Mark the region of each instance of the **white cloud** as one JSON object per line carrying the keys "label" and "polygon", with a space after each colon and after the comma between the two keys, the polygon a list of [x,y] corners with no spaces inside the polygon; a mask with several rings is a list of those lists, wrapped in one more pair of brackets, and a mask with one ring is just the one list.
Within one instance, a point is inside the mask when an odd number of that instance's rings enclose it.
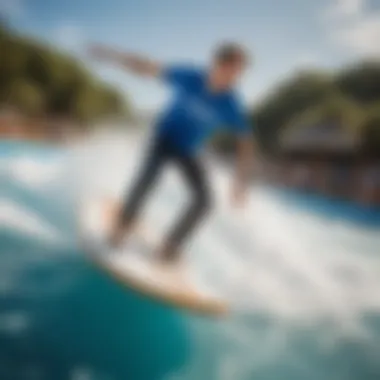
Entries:
{"label": "white cloud", "polygon": [[74,23],[66,23],[60,25],[54,32],[56,42],[65,49],[74,51],[79,49],[83,45],[84,39],[84,35],[82,30],[79,26]]}
{"label": "white cloud", "polygon": [[380,13],[372,15],[366,16],[358,20],[347,26],[339,28],[333,33],[333,38],[334,42],[339,44],[343,47],[347,48],[359,55],[371,57],[380,57]]}
{"label": "white cloud", "polygon": [[0,15],[2,15],[6,17],[18,17],[22,16],[25,12],[25,5],[22,0],[0,0]]}
{"label": "white cloud", "polygon": [[327,30],[329,34],[329,39],[337,46],[355,55],[363,57],[380,57],[380,11],[374,11],[370,12],[368,9],[368,0],[334,0],[327,9],[325,14],[329,16],[328,19]]}
{"label": "white cloud", "polygon": [[315,66],[319,63],[320,60],[317,54],[312,52],[305,51],[300,54],[296,58],[295,63],[296,69],[300,68],[302,69]]}
{"label": "white cloud", "polygon": [[325,14],[328,18],[335,18],[333,19],[339,18],[354,17],[362,13],[364,9],[366,0],[333,0],[330,6],[327,7]]}

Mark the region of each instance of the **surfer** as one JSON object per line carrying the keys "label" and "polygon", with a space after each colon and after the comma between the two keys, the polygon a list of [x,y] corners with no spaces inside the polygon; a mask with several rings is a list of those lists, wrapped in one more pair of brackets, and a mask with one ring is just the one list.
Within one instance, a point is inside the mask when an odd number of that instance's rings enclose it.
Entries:
{"label": "surfer", "polygon": [[232,133],[237,138],[237,166],[232,188],[232,200],[235,205],[241,205],[245,202],[247,183],[250,175],[254,149],[251,130],[235,88],[248,63],[247,54],[239,44],[226,43],[216,48],[210,68],[200,68],[189,65],[181,65],[165,66],[134,54],[123,53],[102,45],[93,46],[90,50],[92,56],[96,59],[115,64],[138,75],[159,78],[173,87],[176,91],[175,99],[163,113],[158,120],[146,159],[129,194],[119,213],[110,237],[110,242],[113,247],[118,247],[131,230],[149,191],[157,179],[163,166],[169,161],[177,164],[193,194],[193,200],[160,249],[159,256],[163,263],[174,263],[180,256],[180,247],[194,230],[210,209],[211,198],[206,175],[199,151],[209,137],[224,129]]}

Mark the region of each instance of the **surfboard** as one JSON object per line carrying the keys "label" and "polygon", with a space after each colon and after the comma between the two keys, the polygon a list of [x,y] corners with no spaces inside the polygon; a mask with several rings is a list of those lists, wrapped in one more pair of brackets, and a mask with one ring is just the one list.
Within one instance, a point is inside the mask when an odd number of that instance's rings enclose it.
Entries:
{"label": "surfboard", "polygon": [[144,228],[140,226],[128,236],[127,242],[117,249],[112,249],[107,245],[106,240],[113,221],[117,214],[119,208],[116,202],[108,200],[96,200],[84,206],[81,212],[80,226],[81,230],[81,238],[86,255],[97,267],[122,285],[145,296],[174,307],[188,310],[197,313],[213,316],[222,316],[228,313],[228,305],[226,301],[198,284],[188,273],[185,265],[180,266],[166,265],[159,262],[155,257],[155,250],[159,248],[156,238],[151,229]]}

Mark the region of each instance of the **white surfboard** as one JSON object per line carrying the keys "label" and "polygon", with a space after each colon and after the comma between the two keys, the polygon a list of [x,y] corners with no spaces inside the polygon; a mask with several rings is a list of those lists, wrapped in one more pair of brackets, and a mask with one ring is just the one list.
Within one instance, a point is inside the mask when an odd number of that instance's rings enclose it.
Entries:
{"label": "white surfboard", "polygon": [[83,206],[81,213],[80,225],[84,248],[89,259],[104,271],[121,284],[130,288],[137,292],[173,306],[190,310],[195,312],[217,316],[227,314],[228,306],[224,300],[196,284],[190,277],[183,268],[177,270],[172,267],[160,264],[154,257],[154,252],[158,247],[153,236],[149,231],[140,229],[132,235],[121,249],[111,250],[105,242],[109,230],[118,208],[116,202],[99,200]]}

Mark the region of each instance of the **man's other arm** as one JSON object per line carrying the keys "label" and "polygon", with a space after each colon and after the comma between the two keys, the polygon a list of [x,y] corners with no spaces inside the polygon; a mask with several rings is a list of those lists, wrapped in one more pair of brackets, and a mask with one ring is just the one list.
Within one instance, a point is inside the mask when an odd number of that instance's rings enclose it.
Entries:
{"label": "man's other arm", "polygon": [[147,58],[133,53],[121,52],[113,48],[102,45],[92,45],[89,50],[90,56],[98,60],[107,62],[112,63],[121,67],[133,73],[141,76],[156,77],[161,77],[163,70],[162,66],[158,63]]}

